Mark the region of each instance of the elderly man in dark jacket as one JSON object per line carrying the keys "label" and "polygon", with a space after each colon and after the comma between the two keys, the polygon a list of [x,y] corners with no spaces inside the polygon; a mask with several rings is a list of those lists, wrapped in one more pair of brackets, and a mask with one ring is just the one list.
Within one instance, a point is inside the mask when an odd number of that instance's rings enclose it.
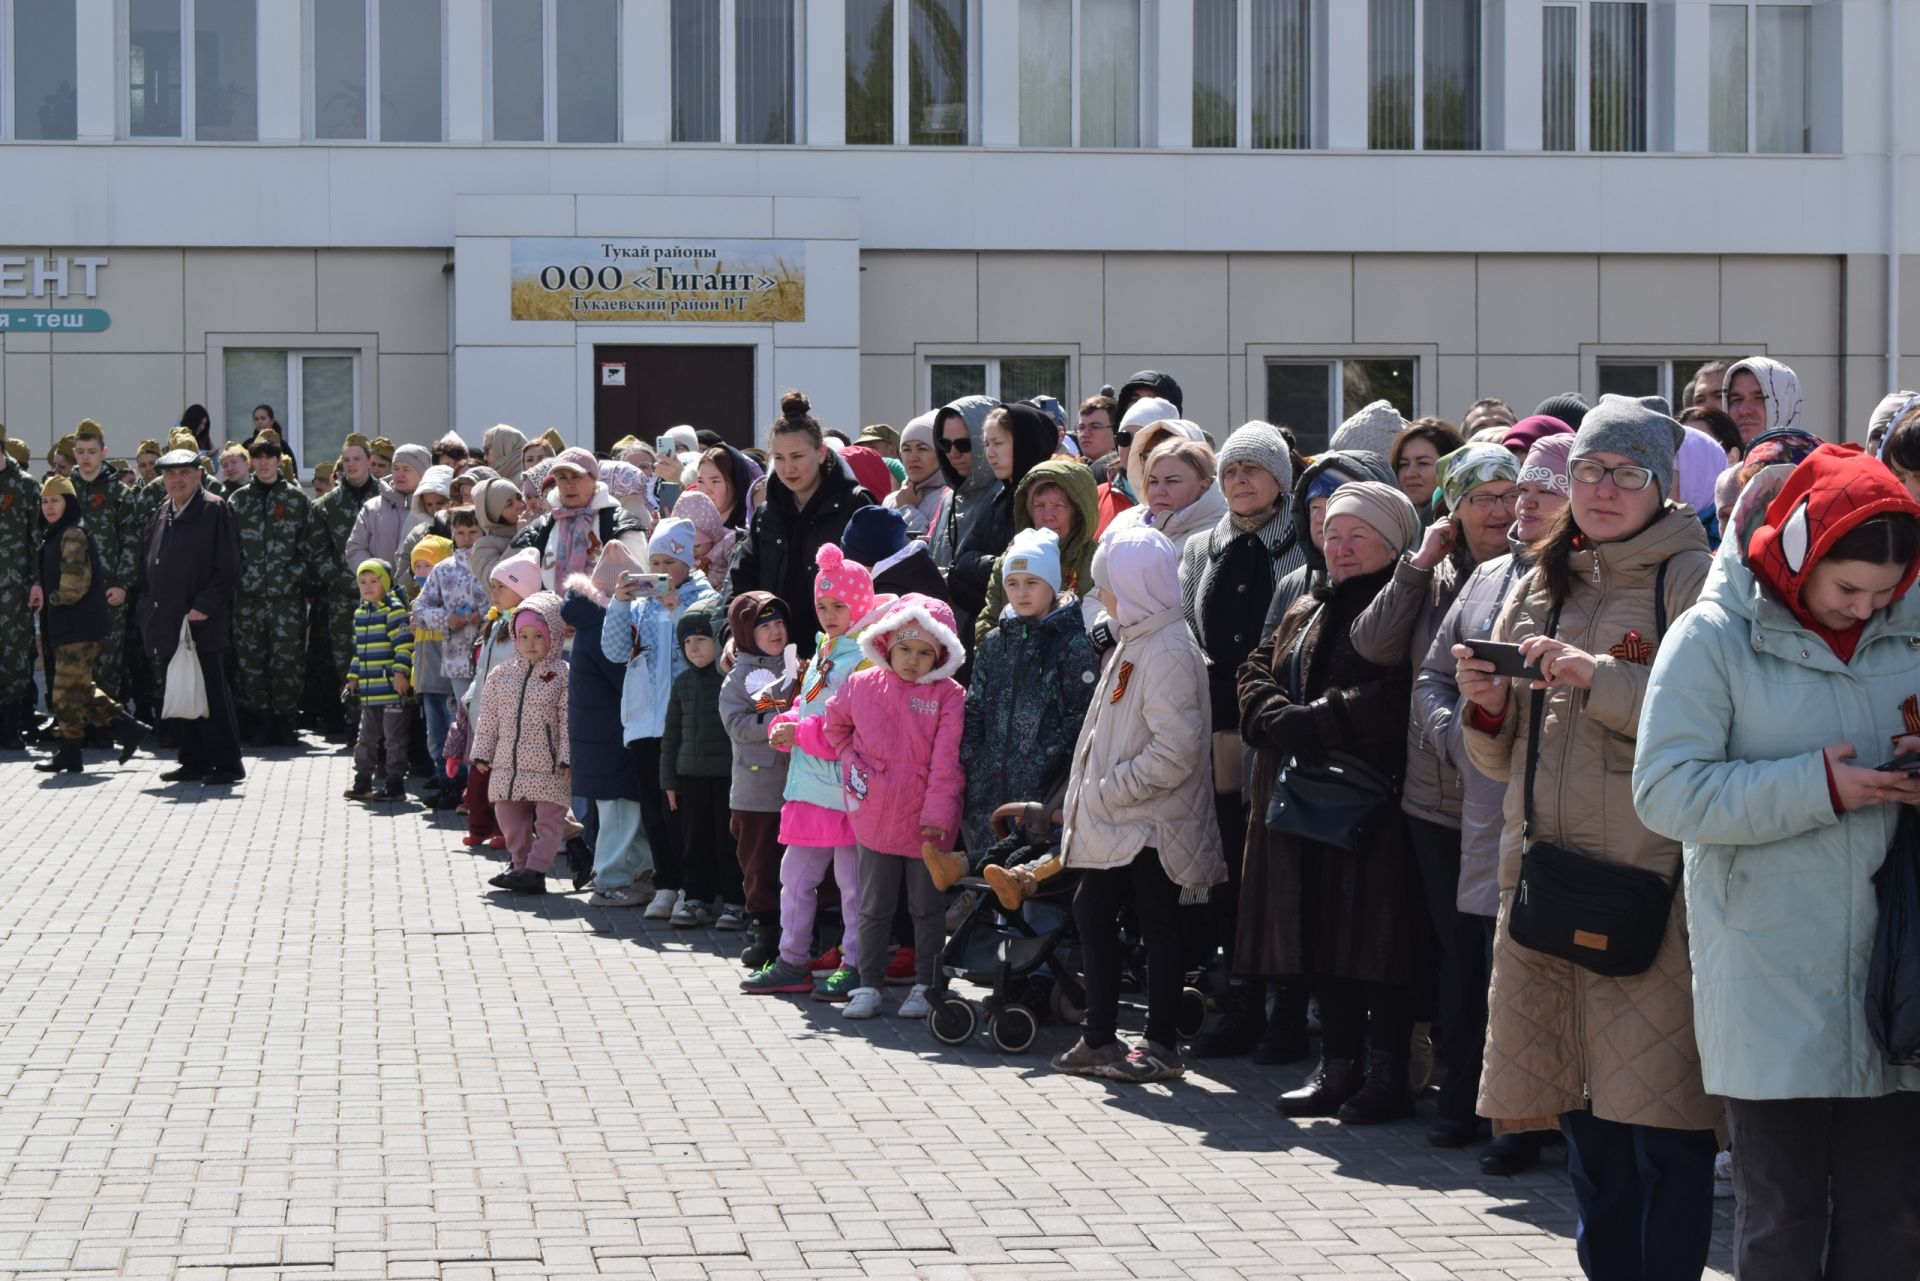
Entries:
{"label": "elderly man in dark jacket", "polygon": [[224,656],[231,643],[232,604],[239,577],[239,545],[231,514],[225,501],[202,487],[198,459],[190,450],[175,450],[158,461],[167,494],[142,535],[136,569],[141,637],[158,670],[164,673],[180,642],[183,621],[189,626],[206,688],[209,717],[172,722],[180,747],[179,766],[161,775],[164,781],[230,785],[243,779],[235,714],[225,676]]}

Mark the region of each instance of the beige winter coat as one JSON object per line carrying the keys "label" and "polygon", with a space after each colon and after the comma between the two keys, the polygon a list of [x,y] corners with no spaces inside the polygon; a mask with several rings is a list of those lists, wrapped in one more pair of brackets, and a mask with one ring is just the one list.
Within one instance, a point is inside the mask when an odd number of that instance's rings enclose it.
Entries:
{"label": "beige winter coat", "polygon": [[[1664,942],[1652,968],[1637,976],[1613,980],[1511,942],[1506,923],[1519,873],[1529,695],[1517,682],[1499,735],[1487,735],[1469,723],[1463,738],[1472,764],[1492,778],[1507,778],[1499,871],[1500,902],[1479,1113],[1522,1129],[1591,1103],[1595,1116],[1617,1122],[1683,1129],[1714,1129],[1720,1104],[1704,1092],[1695,1038],[1684,898],[1674,897]],[[1697,597],[1711,562],[1703,530],[1690,508],[1670,506],[1649,528],[1633,538],[1573,554],[1574,581],[1555,635],[1598,659],[1591,692],[1567,688],[1547,691],[1536,789],[1533,837],[1581,853],[1674,876],[1680,864],[1680,845],[1648,831],[1635,812],[1631,787],[1635,740],[1651,663],[1650,648],[1637,662],[1613,653],[1633,630],[1650,646],[1657,635],[1653,588],[1660,563],[1671,559],[1666,582],[1668,628]],[[1549,607],[1545,591],[1531,576],[1509,597],[1493,630],[1493,639],[1516,642],[1544,633]]]}
{"label": "beige winter coat", "polygon": [[1076,743],[1064,805],[1063,858],[1069,867],[1095,869],[1124,867],[1146,847],[1156,848],[1168,877],[1186,890],[1221,884],[1227,877],[1214,808],[1206,664],[1204,657],[1177,607],[1117,629],[1119,643],[1107,661]]}

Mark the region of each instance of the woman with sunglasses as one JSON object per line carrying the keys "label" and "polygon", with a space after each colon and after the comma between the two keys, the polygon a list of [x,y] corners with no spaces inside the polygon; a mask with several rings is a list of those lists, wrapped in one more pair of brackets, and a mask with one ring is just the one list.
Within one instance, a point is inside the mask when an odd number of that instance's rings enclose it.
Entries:
{"label": "woman with sunglasses", "polygon": [[[1407,728],[1407,771],[1401,797],[1436,949],[1417,970],[1427,978],[1415,986],[1416,1018],[1437,1022],[1441,1031],[1440,1060],[1446,1072],[1429,1141],[1436,1146],[1461,1147],[1475,1139],[1479,1127],[1475,1107],[1485,1001],[1484,942],[1478,920],[1458,911],[1464,785],[1460,771],[1428,734],[1417,697],[1410,704]],[[1480,443],[1462,446],[1440,457],[1434,467],[1434,505],[1445,513],[1428,526],[1418,549],[1399,559],[1391,582],[1356,619],[1351,638],[1356,653],[1378,666],[1406,666],[1418,680],[1432,639],[1475,566],[1507,554],[1521,460],[1500,444]],[[1411,1113],[1411,1097],[1404,1093],[1394,1098],[1393,1116]]]}
{"label": "woman with sunglasses", "polygon": [[956,553],[984,512],[999,481],[984,458],[984,429],[987,418],[999,404],[986,396],[966,396],[941,408],[935,412],[933,435],[941,472],[948,490],[928,536],[935,564],[944,571],[951,567]]}
{"label": "woman with sunglasses", "polygon": [[1702,588],[1710,563],[1704,531],[1691,509],[1671,502],[1680,429],[1672,419],[1627,398],[1609,395],[1586,415],[1570,450],[1571,499],[1537,549],[1536,568],[1506,599],[1491,639],[1516,643],[1542,678],[1517,686],[1463,645],[1454,647],[1459,691],[1469,701],[1464,737],[1468,757],[1485,775],[1507,779],[1487,1041],[1478,1110],[1508,1129],[1542,1128],[1556,1118],[1567,1140],[1578,1215],[1578,1256],[1588,1278],[1699,1277],[1710,1246],[1718,1101],[1705,1094],[1694,1033],[1692,985],[1684,900],[1670,898],[1658,948],[1650,966],[1626,977],[1606,977],[1574,961],[1519,945],[1510,933],[1525,848],[1549,843],[1567,854],[1647,870],[1675,884],[1680,870],[1680,844],[1649,830],[1634,811],[1632,775],[1640,715],[1654,653]]}

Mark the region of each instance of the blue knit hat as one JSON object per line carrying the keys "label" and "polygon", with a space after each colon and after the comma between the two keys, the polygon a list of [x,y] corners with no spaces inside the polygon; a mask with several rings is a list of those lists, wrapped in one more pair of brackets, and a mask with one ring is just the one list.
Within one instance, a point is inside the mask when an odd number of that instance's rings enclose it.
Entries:
{"label": "blue knit hat", "polygon": [[857,510],[847,520],[839,546],[848,559],[866,566],[876,565],[906,548],[909,532],[905,517],[897,510],[880,506],[869,506]]}

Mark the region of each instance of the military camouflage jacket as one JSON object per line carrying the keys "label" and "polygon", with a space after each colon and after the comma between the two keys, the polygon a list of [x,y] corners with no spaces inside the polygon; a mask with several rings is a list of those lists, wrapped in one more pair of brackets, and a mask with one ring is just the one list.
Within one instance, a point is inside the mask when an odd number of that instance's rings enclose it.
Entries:
{"label": "military camouflage jacket", "polygon": [[236,487],[227,496],[240,549],[240,575],[237,602],[243,606],[249,598],[264,597],[278,598],[303,596],[309,588],[313,555],[311,501],[299,487],[280,479],[269,485],[254,483]]}
{"label": "military camouflage jacket", "polygon": [[8,459],[0,473],[0,589],[24,592],[36,576],[39,517],[39,488],[33,478]]}
{"label": "military camouflage jacket", "polygon": [[336,594],[358,600],[358,589],[355,568],[345,563],[347,545],[362,505],[378,492],[377,483],[370,477],[365,487],[355,491],[343,481],[313,503],[315,534],[315,578]]}
{"label": "military camouflage jacket", "polygon": [[104,465],[92,481],[85,480],[77,466],[69,475],[78,497],[85,522],[97,545],[109,588],[129,589],[132,585],[141,529],[135,527],[137,516],[127,490],[111,468]]}

